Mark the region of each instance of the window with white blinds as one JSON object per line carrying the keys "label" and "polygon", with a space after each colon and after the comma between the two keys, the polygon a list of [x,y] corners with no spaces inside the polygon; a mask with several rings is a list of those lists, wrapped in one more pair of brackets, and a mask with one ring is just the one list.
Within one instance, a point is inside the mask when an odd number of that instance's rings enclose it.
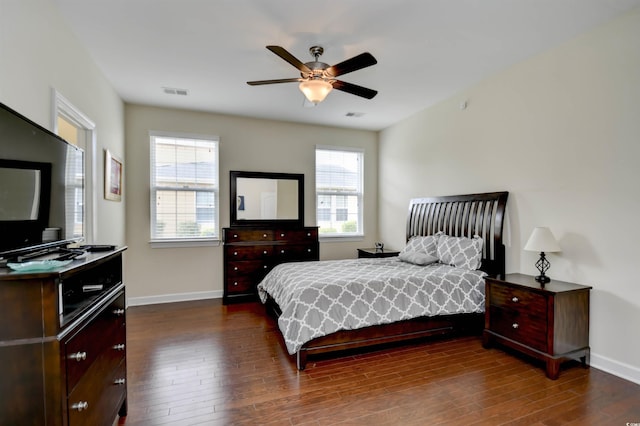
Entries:
{"label": "window with white blinds", "polygon": [[185,137],[173,135],[151,133],[150,139],[151,173],[151,242],[170,242],[212,240],[219,239],[219,176],[218,137],[195,136]]}
{"label": "window with white blinds", "polygon": [[330,147],[316,147],[316,218],[320,235],[324,237],[339,236],[363,236],[362,212],[363,200],[363,170],[364,151],[357,149]]}

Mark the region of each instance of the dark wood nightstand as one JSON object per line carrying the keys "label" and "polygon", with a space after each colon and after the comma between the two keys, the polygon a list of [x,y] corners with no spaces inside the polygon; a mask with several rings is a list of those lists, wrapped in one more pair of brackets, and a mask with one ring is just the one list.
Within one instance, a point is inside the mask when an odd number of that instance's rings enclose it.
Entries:
{"label": "dark wood nightstand", "polygon": [[394,251],[381,249],[371,248],[357,248],[358,254],[358,258],[381,258],[398,256],[399,251]]}
{"label": "dark wood nightstand", "polygon": [[551,379],[558,379],[560,364],[566,360],[579,359],[584,367],[588,366],[590,353],[589,340],[589,309],[590,291],[592,287],[554,280],[542,286],[531,276],[520,274],[506,274],[504,281],[486,277],[485,326],[483,334],[483,346],[488,349],[494,341],[546,362],[546,376]]}

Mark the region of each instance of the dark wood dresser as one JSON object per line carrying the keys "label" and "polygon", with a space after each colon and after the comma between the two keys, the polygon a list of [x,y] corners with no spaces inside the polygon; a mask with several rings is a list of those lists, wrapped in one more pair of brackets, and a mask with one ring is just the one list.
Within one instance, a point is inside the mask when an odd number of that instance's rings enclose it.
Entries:
{"label": "dark wood dresser", "polygon": [[485,327],[483,335],[483,345],[488,348],[494,342],[510,347],[530,356],[546,362],[546,375],[551,379],[558,379],[561,362],[571,359],[579,359],[584,367],[588,365],[590,352],[589,341],[589,307],[591,287],[582,285],[554,280],[542,286],[531,276],[520,274],[507,274],[503,280],[486,277],[486,292]]}
{"label": "dark wood dresser", "polygon": [[92,253],[52,272],[16,272],[6,268],[0,268],[0,303],[2,310],[0,317],[0,364],[4,367],[0,384],[0,425],[112,425],[117,415],[123,416],[127,413],[126,356],[125,287],[122,278],[122,253],[125,247],[108,252]]}
{"label": "dark wood dresser", "polygon": [[299,261],[310,261],[319,259],[318,227],[291,228],[267,227],[232,227],[223,229],[224,247],[224,288],[223,303],[254,299],[257,293],[257,285],[266,274],[275,266],[281,263]]}

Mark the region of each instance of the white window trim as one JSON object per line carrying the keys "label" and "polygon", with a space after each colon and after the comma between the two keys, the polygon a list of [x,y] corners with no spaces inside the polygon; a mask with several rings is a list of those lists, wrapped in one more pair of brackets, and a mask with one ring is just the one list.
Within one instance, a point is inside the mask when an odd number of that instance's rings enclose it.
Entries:
{"label": "white window trim", "polygon": [[52,113],[51,122],[52,133],[58,134],[58,116],[60,115],[89,132],[89,136],[86,141],[87,146],[83,148],[85,153],[85,183],[84,187],[85,205],[84,219],[85,233],[85,243],[91,244],[97,240],[97,218],[95,212],[97,212],[97,195],[95,189],[95,184],[97,181],[96,153],[97,135],[95,122],[76,107],[58,91],[54,87],[51,90]]}
{"label": "white window trim", "polygon": [[[156,249],[173,248],[205,247],[218,246],[221,244],[221,228],[219,220],[220,216],[220,186],[218,186],[218,208],[216,211],[218,228],[217,232],[219,236],[215,237],[191,238],[161,239],[156,239],[150,238],[149,242],[150,248]],[[220,185],[220,138],[216,135],[208,135],[191,133],[173,132],[151,130],[149,133],[149,144],[152,145],[151,138],[155,137],[180,138],[189,139],[199,139],[209,141],[216,140],[218,145],[218,185]],[[149,216],[150,220],[155,209],[153,197],[150,197],[150,207]],[[150,186],[151,184],[151,174],[150,177]]]}
{"label": "white window trim", "polygon": [[[356,242],[363,241],[365,237],[364,232],[364,208],[365,202],[364,175],[365,169],[364,165],[365,157],[365,149],[363,148],[343,146],[321,145],[319,144],[315,146],[314,155],[314,179],[316,174],[315,165],[315,150],[324,150],[345,151],[361,153],[362,156],[361,194],[361,207],[358,213],[359,217],[358,219],[360,226],[360,232],[353,234],[319,234],[319,241],[325,241]],[[317,214],[318,210],[317,205],[318,194],[317,189],[317,184],[314,180],[315,187],[314,190],[314,198],[316,221],[317,225]]]}

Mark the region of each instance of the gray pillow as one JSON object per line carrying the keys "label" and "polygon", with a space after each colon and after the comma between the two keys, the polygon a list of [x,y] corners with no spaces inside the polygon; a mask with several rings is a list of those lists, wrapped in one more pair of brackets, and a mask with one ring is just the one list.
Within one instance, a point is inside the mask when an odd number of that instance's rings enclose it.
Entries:
{"label": "gray pillow", "polygon": [[439,239],[442,234],[443,233],[439,232],[435,235],[423,236],[415,236],[411,237],[401,252],[420,252],[425,253],[430,256],[437,258],[437,248]]}
{"label": "gray pillow", "polygon": [[480,268],[482,259],[482,255],[483,239],[476,235],[474,238],[460,237],[455,237],[443,235],[438,241],[437,254],[441,263],[469,270],[475,270]]}
{"label": "gray pillow", "polygon": [[417,265],[424,266],[437,262],[438,258],[423,252],[413,251],[404,251],[399,254],[399,259],[405,262],[410,263]]}

